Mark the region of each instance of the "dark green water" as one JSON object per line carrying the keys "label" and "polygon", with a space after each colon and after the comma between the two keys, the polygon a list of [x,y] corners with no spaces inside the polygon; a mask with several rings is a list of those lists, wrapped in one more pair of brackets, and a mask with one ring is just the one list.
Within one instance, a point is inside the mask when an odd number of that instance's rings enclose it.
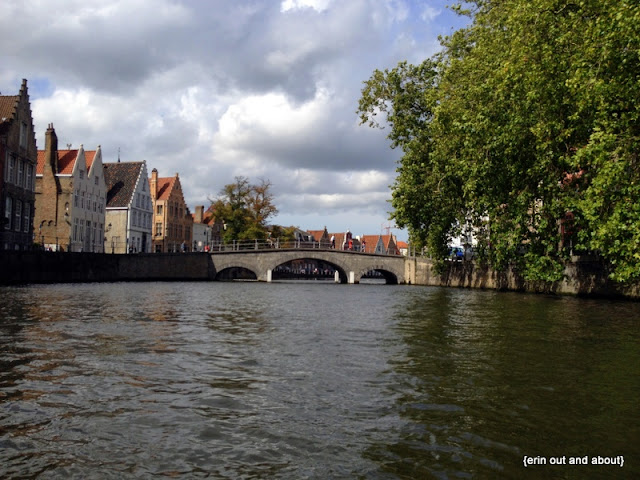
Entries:
{"label": "dark green water", "polygon": [[[162,283],[55,285],[0,289],[0,478],[360,478],[364,479],[551,478],[640,478],[640,304],[452,289],[302,282],[298,283]],[[618,465],[591,465],[598,455]],[[526,458],[547,464],[525,466]],[[588,465],[568,464],[586,458]]]}

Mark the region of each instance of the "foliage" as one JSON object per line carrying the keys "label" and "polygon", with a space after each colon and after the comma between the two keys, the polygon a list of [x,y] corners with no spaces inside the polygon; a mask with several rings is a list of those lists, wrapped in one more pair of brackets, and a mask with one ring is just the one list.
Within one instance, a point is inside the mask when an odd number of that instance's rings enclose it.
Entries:
{"label": "foliage", "polygon": [[[638,153],[640,136],[637,100],[640,94],[640,4],[630,1],[603,2],[599,0],[500,0],[465,2],[473,8],[462,12],[472,16],[472,24],[442,39],[442,52],[416,66],[403,62],[391,70],[375,71],[363,88],[358,111],[362,122],[375,127],[387,122],[391,146],[404,150],[393,189],[393,217],[399,226],[408,228],[412,243],[426,246],[433,257],[444,258],[448,242],[462,223],[470,222],[476,229],[481,257],[500,267],[515,262],[528,279],[550,281],[561,279],[563,263],[573,251],[595,251],[611,264],[613,279],[623,282],[640,278],[640,175]],[[384,123],[377,115],[387,115]],[[570,211],[571,223],[565,220]]]}
{"label": "foliage", "polygon": [[278,212],[273,202],[273,196],[270,189],[272,185],[270,181],[261,179],[258,184],[251,184],[246,177],[237,176],[234,183],[226,185],[221,191],[216,199],[212,200],[212,208],[217,218],[221,219],[225,225],[223,240],[226,244],[238,240],[252,240],[256,239],[263,240],[269,235],[267,220]]}
{"label": "foliage", "polygon": [[295,235],[296,227],[292,226],[288,227],[283,227],[278,225],[274,225],[271,227],[270,238],[276,240],[278,240],[282,243],[291,242],[295,241],[296,237]]}

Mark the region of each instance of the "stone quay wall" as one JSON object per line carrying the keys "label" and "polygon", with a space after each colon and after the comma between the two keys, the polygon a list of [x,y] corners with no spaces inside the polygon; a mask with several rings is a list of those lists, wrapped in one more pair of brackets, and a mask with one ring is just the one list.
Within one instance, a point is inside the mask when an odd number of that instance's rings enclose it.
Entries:
{"label": "stone quay wall", "polygon": [[529,282],[524,279],[515,268],[510,268],[505,271],[496,271],[488,267],[479,265],[474,262],[451,262],[441,274],[437,273],[432,261],[425,258],[408,258],[405,265],[405,276],[411,283],[419,285],[498,290],[585,296],[640,299],[640,285],[621,286],[610,280],[605,266],[596,260],[576,257],[565,266],[564,280],[555,283]]}
{"label": "stone quay wall", "polygon": [[130,254],[118,255],[95,253],[49,252],[36,251],[32,252],[5,252],[0,252],[0,284],[57,283],[88,282],[139,281],[209,280],[214,278],[210,256],[204,253],[175,254]]}

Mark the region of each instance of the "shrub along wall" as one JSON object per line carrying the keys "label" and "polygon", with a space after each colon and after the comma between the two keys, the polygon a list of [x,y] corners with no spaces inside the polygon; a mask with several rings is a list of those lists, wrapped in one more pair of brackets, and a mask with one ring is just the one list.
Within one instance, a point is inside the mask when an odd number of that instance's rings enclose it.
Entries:
{"label": "shrub along wall", "polygon": [[575,295],[614,297],[623,297],[633,299],[640,299],[640,289],[638,285],[620,285],[609,279],[606,266],[597,260],[589,259],[581,259],[576,257],[574,261],[566,265],[564,280],[556,283],[527,282],[516,269],[511,268],[506,271],[497,272],[488,267],[478,265],[473,262],[451,262],[442,274],[436,273],[433,263],[428,259],[408,259],[407,262],[413,262],[409,269],[415,271],[414,284],[423,285],[504,290]]}

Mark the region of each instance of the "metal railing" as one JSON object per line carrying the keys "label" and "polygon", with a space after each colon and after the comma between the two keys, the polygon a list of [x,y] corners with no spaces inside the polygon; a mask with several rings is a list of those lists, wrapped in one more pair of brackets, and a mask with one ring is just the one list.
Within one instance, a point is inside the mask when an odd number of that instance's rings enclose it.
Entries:
{"label": "metal railing", "polygon": [[[218,252],[228,252],[284,249],[307,250],[323,250],[328,251],[333,250],[357,253],[363,253],[374,254],[374,252],[365,252],[359,245],[355,246],[351,249],[344,249],[337,247],[334,248],[329,242],[324,242],[297,240],[284,240],[277,239],[273,240],[256,240],[234,241],[232,243],[215,245],[211,246],[209,251],[213,253]],[[377,253],[380,255],[394,255],[392,254],[385,254]]]}

